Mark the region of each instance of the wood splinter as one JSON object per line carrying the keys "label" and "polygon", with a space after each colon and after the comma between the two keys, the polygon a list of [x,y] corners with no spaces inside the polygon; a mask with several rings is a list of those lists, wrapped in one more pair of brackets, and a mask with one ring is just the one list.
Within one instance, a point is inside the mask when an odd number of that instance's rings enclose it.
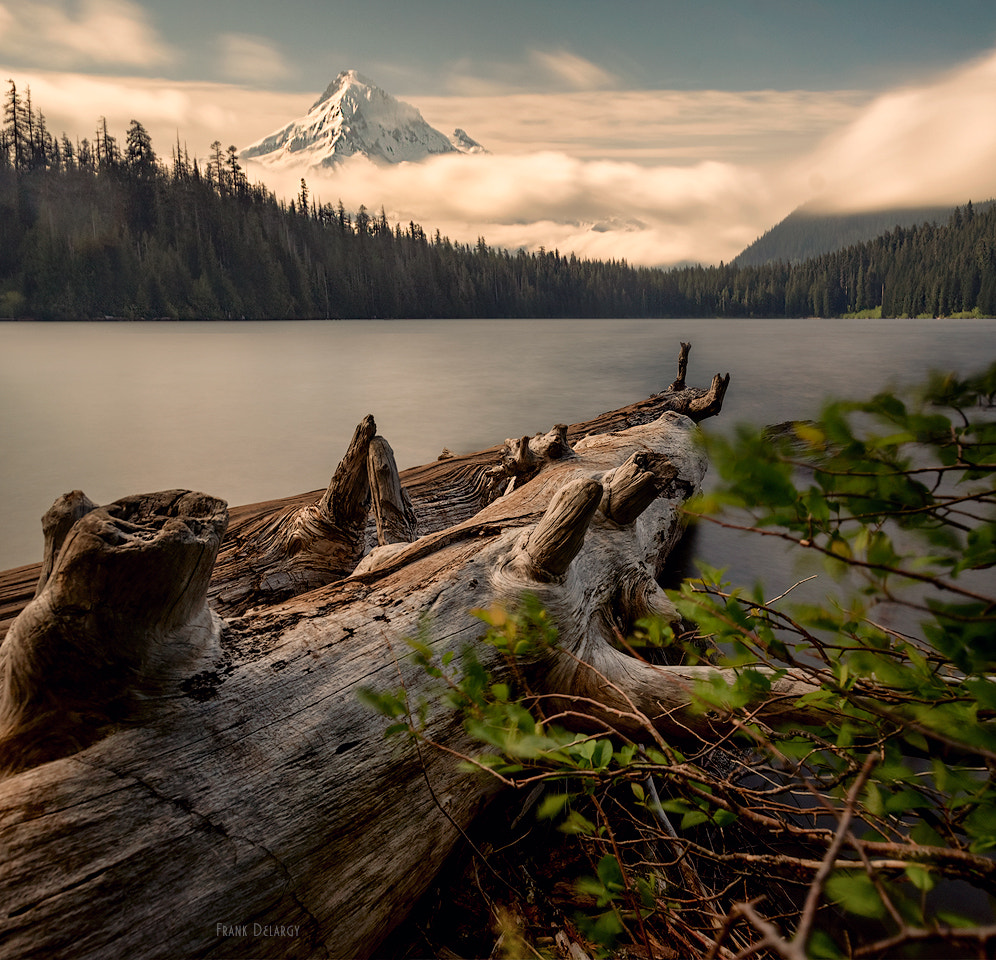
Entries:
{"label": "wood splinter", "polygon": [[397,543],[409,543],[416,539],[416,516],[411,500],[401,484],[398,470],[391,446],[382,436],[375,436],[370,442],[368,454],[368,477],[371,493],[379,546]]}

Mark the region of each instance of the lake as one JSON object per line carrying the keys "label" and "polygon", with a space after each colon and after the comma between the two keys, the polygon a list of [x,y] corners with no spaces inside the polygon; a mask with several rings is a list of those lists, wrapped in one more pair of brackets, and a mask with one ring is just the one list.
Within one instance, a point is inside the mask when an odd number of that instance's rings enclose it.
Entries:
{"label": "lake", "polygon": [[[393,448],[400,468],[434,460],[445,446],[456,453],[480,449],[509,437],[548,430],[555,422],[578,422],[662,390],[674,377],[679,341],[692,342],[688,384],[706,387],[715,371],[732,373],[723,414],[703,427],[723,431],[742,419],[764,424],[814,416],[827,395],[865,396],[891,385],[917,382],[932,368],[974,372],[996,357],[996,320],[716,320],[655,320],[327,321],[323,322],[0,324],[0,570],[42,559],[40,517],[58,495],[78,487],[99,504],[133,493],[180,487],[202,490],[238,505],[324,487],[361,418],[370,412]],[[773,547],[704,525],[693,548],[713,564],[730,566],[734,578],[764,576],[773,589],[787,586],[793,574]]]}

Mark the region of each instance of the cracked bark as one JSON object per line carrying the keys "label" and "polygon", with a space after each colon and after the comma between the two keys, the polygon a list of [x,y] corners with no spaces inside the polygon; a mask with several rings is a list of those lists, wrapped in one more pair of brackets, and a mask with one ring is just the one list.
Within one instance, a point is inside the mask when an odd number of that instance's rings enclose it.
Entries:
{"label": "cracked bark", "polygon": [[[428,624],[428,642],[438,655],[476,644],[484,627],[469,611],[496,602],[512,605],[526,592],[540,594],[558,625],[565,646],[548,663],[549,693],[585,694],[616,705],[593,667],[651,707],[663,731],[675,731],[671,710],[689,724],[691,673],[641,666],[610,647],[609,623],[628,625],[648,611],[670,612],[654,576],[681,532],[680,503],[699,484],[705,467],[690,419],[672,408],[718,411],[725,385],[707,391],[673,390],[590,421],[514,443],[516,459],[540,461],[534,476],[494,500],[486,482],[503,449],[449,458],[399,476],[369,417],[361,424],[327,492],[235,513],[211,583],[170,563],[113,578],[105,561],[91,563],[90,589],[108,591],[77,604],[89,633],[57,631],[44,619],[66,585],[77,543],[111,523],[110,539],[135,556],[171,526],[166,519],[136,522],[124,505],[90,510],[71,530],[41,591],[0,647],[6,672],[40,634],[49,653],[28,687],[7,684],[5,711],[19,711],[17,772],[0,781],[0,841],[8,852],[0,883],[0,950],[7,956],[142,957],[211,956],[367,956],[416,901],[496,785],[460,771],[449,755],[383,739],[383,725],[355,696],[360,687],[394,691],[402,683],[416,700],[428,679],[407,657],[406,640]],[[270,566],[261,531],[286,544],[318,514],[332,512],[352,551],[378,546],[348,572],[313,586],[305,576],[285,599],[281,591],[233,600],[224,594],[263,561],[266,570],[288,571],[285,549]],[[203,528],[195,566],[199,572],[223,526],[223,504],[205,497],[201,514],[167,519]],[[474,752],[459,721],[432,697],[426,734],[456,751]],[[50,752],[52,713],[36,707],[47,696],[99,720],[80,724]],[[66,650],[90,679],[78,688],[48,687],[53,665]],[[165,597],[178,593],[162,631],[144,607],[151,584]],[[204,633],[208,594],[239,612]],[[225,930],[300,926],[298,935],[228,935]],[[126,634],[138,655],[104,676]],[[402,487],[418,513],[418,538],[412,543]],[[370,489],[383,488],[373,519],[366,514]],[[323,555],[319,539],[289,554]],[[500,668],[489,647],[480,649],[485,665]]]}

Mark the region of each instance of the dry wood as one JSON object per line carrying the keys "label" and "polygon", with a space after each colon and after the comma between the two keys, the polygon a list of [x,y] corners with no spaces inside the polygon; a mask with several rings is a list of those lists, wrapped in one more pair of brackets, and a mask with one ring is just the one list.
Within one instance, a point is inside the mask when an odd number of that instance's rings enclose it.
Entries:
{"label": "dry wood", "polygon": [[[0,886],[0,950],[5,957],[368,956],[422,893],[496,784],[460,771],[450,754],[382,737],[384,724],[356,697],[359,689],[406,690],[413,705],[429,692],[428,677],[409,660],[406,638],[423,635],[437,655],[473,646],[486,666],[501,669],[471,609],[537,594],[551,611],[563,639],[544,665],[549,693],[590,698],[612,711],[635,701],[667,736],[711,721],[690,709],[695,670],[644,665],[611,646],[615,629],[670,606],[653,578],[681,533],[681,503],[700,483],[705,467],[687,412],[718,411],[728,379],[716,378],[710,391],[673,391],[599,418],[584,432],[559,428],[525,445],[543,462],[532,480],[493,500],[487,476],[502,448],[406,470],[421,536],[412,543],[388,541],[409,535],[410,519],[387,445],[375,442],[372,417],[363,421],[326,494],[234,511],[210,589],[207,577],[225,518],[216,500],[191,493],[135,498],[87,513],[56,551],[52,576],[0,646],[4,717],[15,717],[4,753],[18,772],[0,781],[0,840],[6,856]],[[380,543],[350,572],[275,604],[268,599],[336,570],[316,531],[331,531],[337,559],[371,543],[359,517],[373,491]],[[451,712],[432,702],[425,734],[451,751],[475,749]],[[209,595],[244,611],[221,624],[204,603]],[[769,706],[776,715],[798,691],[785,680]],[[78,670],[82,689],[66,689]],[[94,537],[113,547],[105,558]]]}
{"label": "dry wood", "polygon": [[[300,546],[308,541],[313,519],[321,513],[321,504],[340,503],[348,515],[352,504],[358,512],[368,487],[361,478],[365,462],[361,447],[373,439],[376,427],[371,416],[360,423],[347,453],[326,490],[315,490],[279,499],[229,508],[229,528],[216,563],[210,593],[213,605],[226,616],[291,595],[295,591],[324,584],[352,570],[358,542],[361,554],[376,545],[376,531],[368,521],[362,539],[356,535],[355,522],[341,544],[321,547],[317,556]],[[416,515],[417,535],[428,534],[463,522],[505,492],[513,475],[502,466],[510,445],[519,441],[505,440],[505,444],[472,453],[454,455],[400,472],[400,485],[409,495]],[[566,428],[561,424],[528,440],[530,451],[545,462],[570,456],[570,445],[590,434],[605,433],[650,422],[669,409],[699,422],[720,412],[729,377],[716,375],[708,391],[692,388],[671,389]],[[32,564],[0,572],[0,638],[30,598],[42,572],[42,564]],[[333,526],[329,533],[332,545],[343,535]],[[301,555],[288,563],[287,554],[293,546]],[[687,367],[688,348],[682,345],[682,356]],[[338,564],[330,561],[330,553],[342,557]],[[266,576],[272,564],[278,570],[273,577]],[[345,495],[346,490],[355,490],[355,499]],[[317,533],[321,536],[321,521],[316,521]]]}
{"label": "dry wood", "polygon": [[677,374],[675,380],[667,387],[670,392],[684,390],[686,385],[687,365],[691,343],[681,342],[677,368]]}
{"label": "dry wood", "polygon": [[[55,522],[65,540],[54,556],[51,573],[0,645],[0,774],[27,768],[75,752],[113,731],[118,723],[144,714],[141,702],[155,698],[164,682],[186,673],[191,664],[216,651],[221,621],[207,608],[206,588],[228,519],[224,502],[184,490],[123,499],[105,508],[88,510],[70,530]],[[45,517],[62,519],[67,502],[61,502]],[[90,502],[74,496],[73,504]]]}
{"label": "dry wood", "polygon": [[378,545],[410,542],[416,538],[416,516],[409,496],[402,486],[392,448],[383,437],[377,436],[371,440],[368,456],[368,475],[372,498]]}
{"label": "dry wood", "polygon": [[68,534],[77,521],[97,507],[81,490],[74,490],[59,497],[42,517],[42,526],[44,541],[44,553],[42,567],[36,587],[35,596],[39,594],[50,577],[57,557]]}

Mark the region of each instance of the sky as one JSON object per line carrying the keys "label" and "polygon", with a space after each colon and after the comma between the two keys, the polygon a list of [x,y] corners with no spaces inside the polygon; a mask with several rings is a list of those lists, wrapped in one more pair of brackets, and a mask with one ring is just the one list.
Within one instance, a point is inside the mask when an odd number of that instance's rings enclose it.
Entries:
{"label": "sky", "polygon": [[[355,210],[360,205],[469,243],[483,235],[490,245],[549,249],[654,266],[727,260],[803,202],[839,209],[963,203],[996,197],[996,3],[988,0],[574,0],[169,0],[0,0],[0,78],[14,80],[56,134],[91,138],[100,116],[121,140],[132,118],[144,123],[163,158],[180,141],[192,156],[205,157],[215,139],[241,148],[302,115],[341,70],[354,69],[417,109],[444,134],[459,126],[491,152],[484,156],[447,158],[384,169],[351,162],[328,176],[308,175],[311,196]],[[300,181],[250,166],[247,172],[284,196],[294,196]]]}

